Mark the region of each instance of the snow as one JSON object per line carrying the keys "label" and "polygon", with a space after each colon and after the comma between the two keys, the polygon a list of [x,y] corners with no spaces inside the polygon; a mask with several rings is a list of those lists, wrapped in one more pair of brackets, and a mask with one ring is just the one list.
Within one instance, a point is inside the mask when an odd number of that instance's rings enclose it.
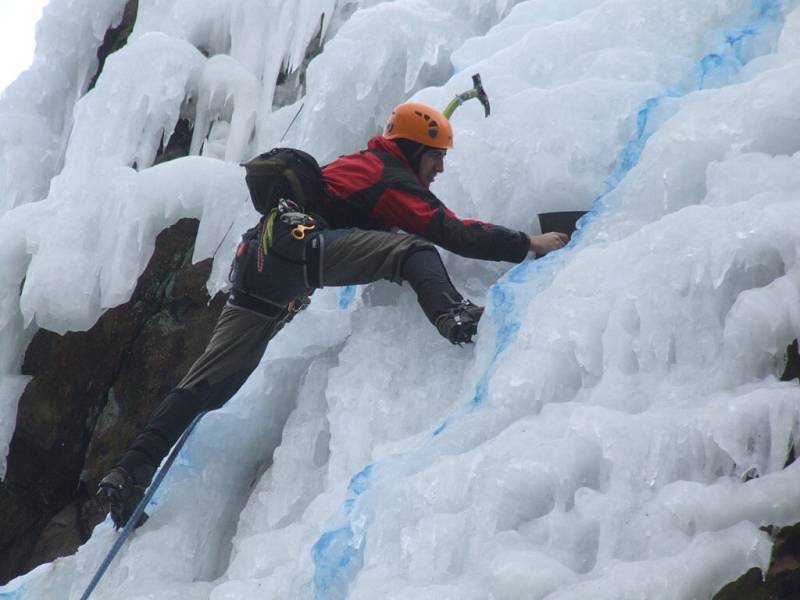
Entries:
{"label": "snow", "polygon": [[[204,417],[149,509],[152,519],[129,540],[92,598],[169,599],[311,598],[682,599],[706,598],[753,566],[767,565],[772,541],[759,527],[800,522],[800,466],[784,467],[787,450],[800,436],[798,384],[779,382],[786,346],[800,334],[800,82],[800,3],[795,0],[505,0],[256,2],[144,0],[129,44],[109,58],[94,90],[85,93],[104,31],[121,17],[122,2],[51,0],[40,25],[35,63],[0,99],[0,177],[5,192],[0,219],[0,447],[7,448],[24,379],[19,373],[23,350],[38,326],[60,332],[89,328],[105,309],[126,302],[162,228],[187,215],[201,219],[194,260],[216,256],[208,290],[222,290],[237,237],[254,219],[238,162],[278,143],[302,147],[324,162],[362,147],[396,104],[410,97],[442,107],[480,72],[492,103],[491,118],[473,101],[454,114],[455,145],[433,190],[458,214],[537,232],[540,211],[591,209],[566,250],[513,267],[444,256],[457,285],[488,307],[474,347],[451,347],[432,330],[408,289],[378,283],[360,290],[326,290],[270,345],[261,365],[229,405]],[[114,540],[108,519],[75,556],[59,559],[0,587],[2,599],[78,599]],[[183,117],[196,119],[191,156],[153,166],[156,151]],[[321,22],[325,50],[310,62],[304,87],[293,77],[276,87],[278,72],[300,66]]]}

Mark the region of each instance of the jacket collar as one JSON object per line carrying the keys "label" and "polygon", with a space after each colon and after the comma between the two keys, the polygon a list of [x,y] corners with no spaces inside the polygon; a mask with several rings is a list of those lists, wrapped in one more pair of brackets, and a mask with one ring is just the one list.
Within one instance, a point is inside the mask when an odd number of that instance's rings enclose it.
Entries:
{"label": "jacket collar", "polygon": [[401,160],[409,167],[413,169],[410,163],[399,147],[394,141],[387,139],[381,135],[377,135],[370,139],[367,146],[368,150],[373,151],[381,151],[389,153]]}

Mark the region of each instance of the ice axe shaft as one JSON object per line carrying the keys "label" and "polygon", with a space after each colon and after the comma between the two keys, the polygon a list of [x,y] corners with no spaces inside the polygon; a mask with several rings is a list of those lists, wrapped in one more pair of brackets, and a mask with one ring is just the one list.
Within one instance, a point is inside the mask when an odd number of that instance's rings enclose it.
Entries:
{"label": "ice axe shaft", "polygon": [[443,111],[444,116],[449,119],[455,110],[462,104],[469,99],[476,98],[480,101],[484,108],[486,117],[490,116],[490,106],[488,97],[482,85],[480,74],[475,74],[472,76],[473,84],[473,88],[455,96]]}

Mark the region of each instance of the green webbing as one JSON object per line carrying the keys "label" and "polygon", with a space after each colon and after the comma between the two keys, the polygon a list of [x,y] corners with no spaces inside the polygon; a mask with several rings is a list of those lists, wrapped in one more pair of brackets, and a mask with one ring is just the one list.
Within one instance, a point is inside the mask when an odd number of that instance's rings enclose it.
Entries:
{"label": "green webbing", "polygon": [[272,244],[273,230],[274,222],[278,214],[278,209],[276,208],[270,211],[262,231],[261,246],[263,255],[266,256]]}

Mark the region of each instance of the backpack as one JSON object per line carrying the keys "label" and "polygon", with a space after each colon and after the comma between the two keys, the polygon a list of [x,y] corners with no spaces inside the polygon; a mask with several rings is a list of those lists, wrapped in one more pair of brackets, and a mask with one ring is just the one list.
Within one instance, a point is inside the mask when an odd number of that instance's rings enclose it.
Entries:
{"label": "backpack", "polygon": [[321,207],[322,199],[326,195],[324,179],[318,162],[310,154],[293,148],[274,148],[268,152],[262,154],[243,164],[246,171],[246,181],[253,205],[260,214],[266,215],[276,208],[281,199],[289,199],[306,212],[316,212]]}

